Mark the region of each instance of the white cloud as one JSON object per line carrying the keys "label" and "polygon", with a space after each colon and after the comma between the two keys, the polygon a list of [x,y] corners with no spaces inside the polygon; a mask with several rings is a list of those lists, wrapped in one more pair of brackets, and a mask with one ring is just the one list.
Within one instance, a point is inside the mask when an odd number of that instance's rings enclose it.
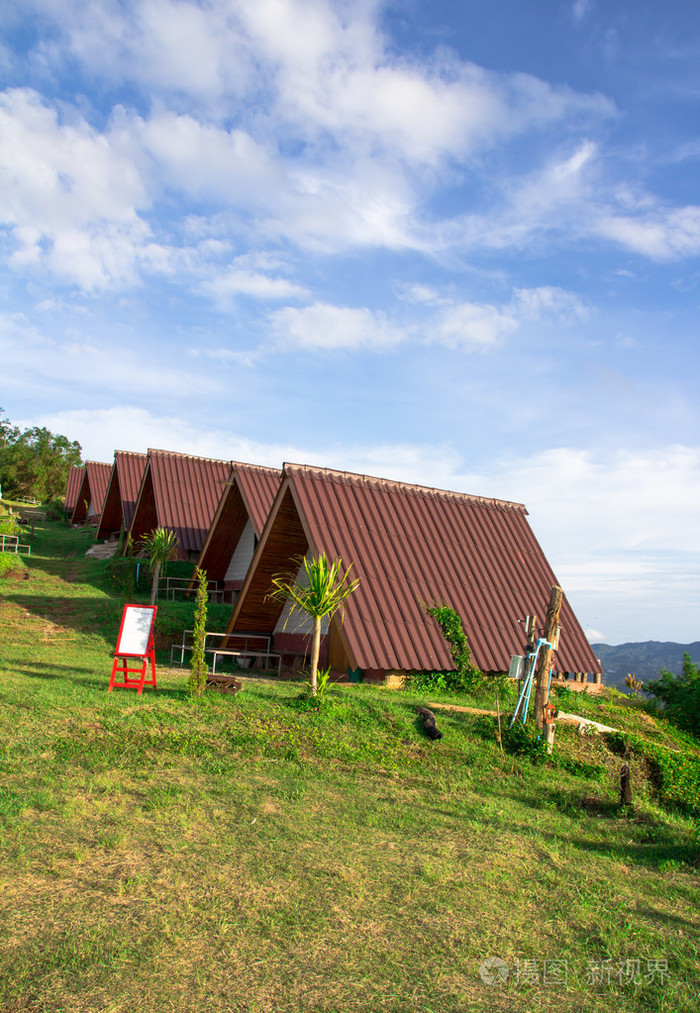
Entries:
{"label": "white cloud", "polygon": [[679,208],[660,208],[635,217],[611,213],[603,215],[598,222],[595,230],[600,235],[613,240],[640,254],[655,260],[668,260],[697,255],[700,251],[700,206],[691,206]]}
{"label": "white cloud", "polygon": [[243,295],[263,300],[270,300],[292,298],[304,298],[309,295],[308,290],[283,278],[273,278],[259,272],[233,268],[201,284],[202,290],[213,297],[221,304],[227,305],[234,296]]}
{"label": "white cloud", "polygon": [[592,8],[592,0],[574,0],[571,9],[572,17],[575,23],[581,23],[586,19]]}
{"label": "white cloud", "polygon": [[575,294],[556,287],[545,286],[531,289],[516,289],[509,303],[499,307],[493,305],[468,302],[456,303],[445,308],[437,314],[432,339],[450,347],[469,349],[487,348],[498,345],[506,338],[520,329],[525,322],[538,321],[549,316],[564,322],[585,316],[586,311],[580,300]]}
{"label": "white cloud", "polygon": [[519,328],[519,321],[507,310],[500,310],[493,306],[465,302],[449,308],[442,313],[437,326],[436,339],[449,347],[478,348],[487,348],[499,343],[502,339]]}
{"label": "white cloud", "polygon": [[321,303],[315,303],[309,307],[301,308],[286,307],[271,314],[270,319],[271,327],[279,346],[289,348],[298,347],[317,350],[329,350],[367,348],[374,350],[381,350],[395,346],[402,340],[402,332],[387,321],[383,314],[373,312],[365,308],[340,307]]}
{"label": "white cloud", "polygon": [[0,219],[11,228],[16,246],[10,262],[16,267],[47,267],[58,276],[90,290],[135,280],[139,255],[148,256],[151,245],[149,226],[138,216],[137,207],[149,204],[145,188],[132,162],[106,136],[94,130],[80,116],[72,115],[62,122],[55,111],[46,107],[37,94],[27,89],[17,89],[0,94]]}

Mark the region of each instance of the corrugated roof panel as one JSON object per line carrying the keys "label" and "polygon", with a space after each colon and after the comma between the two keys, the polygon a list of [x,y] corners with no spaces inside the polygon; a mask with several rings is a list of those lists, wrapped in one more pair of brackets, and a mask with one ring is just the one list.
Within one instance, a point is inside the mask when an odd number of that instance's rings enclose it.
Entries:
{"label": "corrugated roof panel", "polygon": [[244,498],[257,539],[261,535],[282,479],[282,472],[277,469],[233,462],[232,470]]}
{"label": "corrugated roof panel", "polygon": [[149,450],[149,460],[158,517],[158,525],[174,531],[178,538],[178,549],[183,552],[200,552],[202,547],[231,469],[231,462],[210,459],[163,451]]}
{"label": "corrugated roof panel", "polygon": [[100,515],[108,486],[112,468],[112,464],[89,461],[85,463],[89,483],[91,502],[93,508],[96,515]]}
{"label": "corrugated roof panel", "polygon": [[84,472],[84,466],[71,466],[69,470],[66,489],[65,498],[64,509],[66,513],[72,514],[76,504]]}
{"label": "corrugated roof panel", "polygon": [[121,502],[123,523],[125,530],[129,530],[133,516],[140,487],[148,458],[146,454],[131,452],[115,451],[115,457]]}

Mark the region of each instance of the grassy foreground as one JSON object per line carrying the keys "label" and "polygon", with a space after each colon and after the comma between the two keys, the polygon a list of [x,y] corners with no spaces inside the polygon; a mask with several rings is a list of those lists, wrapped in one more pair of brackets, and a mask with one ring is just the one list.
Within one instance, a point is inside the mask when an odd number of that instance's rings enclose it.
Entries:
{"label": "grassy foreground", "polygon": [[[208,693],[200,702],[187,698],[185,673],[160,667],[156,693],[106,692],[122,599],[112,591],[107,563],[83,559],[87,535],[49,524],[38,527],[27,574],[0,580],[0,1010],[15,1013],[181,1013],[285,1013],[293,1011],[419,1013],[454,1011],[696,1011],[699,1003],[698,822],[659,807],[643,764],[634,765],[635,809],[625,814],[616,807],[619,761],[599,738],[582,740],[572,728],[558,727],[556,764],[535,766],[525,757],[501,757],[491,716],[438,712],[444,738],[435,744],[424,737],[414,712],[423,695],[360,686],[336,687],[321,713],[298,710],[299,684],[248,680],[238,697]],[[682,742],[671,728],[612,695],[599,703],[567,700],[566,710],[588,708],[608,723],[674,746]],[[487,985],[478,974],[481,963],[497,955],[509,968],[508,981]],[[491,700],[453,700],[490,709]]]}

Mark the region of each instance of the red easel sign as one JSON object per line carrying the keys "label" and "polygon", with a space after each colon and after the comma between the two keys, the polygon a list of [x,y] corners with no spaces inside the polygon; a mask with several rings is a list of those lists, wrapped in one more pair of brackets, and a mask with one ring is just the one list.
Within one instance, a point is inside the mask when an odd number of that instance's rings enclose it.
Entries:
{"label": "red easel sign", "polygon": [[[156,687],[156,674],[153,635],[153,629],[157,606],[126,604],[124,608],[116,648],[108,692],[116,688],[135,688],[138,694],[142,694],[144,685]],[[116,675],[123,676],[124,682],[115,682]],[[150,665],[151,679],[145,679]]]}

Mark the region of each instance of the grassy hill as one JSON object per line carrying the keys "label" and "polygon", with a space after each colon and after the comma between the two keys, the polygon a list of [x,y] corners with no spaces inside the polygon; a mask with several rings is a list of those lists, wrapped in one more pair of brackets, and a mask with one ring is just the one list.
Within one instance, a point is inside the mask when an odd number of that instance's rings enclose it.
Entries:
{"label": "grassy hill", "polygon": [[[161,650],[157,692],[106,692],[122,604],[149,597],[124,564],[84,559],[89,533],[39,524],[26,571],[0,578],[0,1009],[5,1013],[243,1013],[498,1011],[696,1011],[698,1003],[697,969],[699,825],[687,775],[675,797],[665,778],[662,755],[695,767],[698,745],[640,706],[611,691],[596,699],[564,692],[560,705],[621,729],[623,736],[581,737],[574,727],[558,726],[555,755],[547,761],[530,741],[499,748],[492,714],[438,711],[443,740],[426,739],[414,708],[434,700],[492,711],[496,696],[452,698],[358,686],[335,687],[321,712],[301,709],[299,684],[249,679],[236,697],[209,692],[199,702],[188,699],[185,672],[166,668],[168,650]],[[631,811],[619,809],[617,779],[625,742],[630,748],[635,802]],[[161,609],[161,643],[179,626],[192,626],[189,604]],[[510,971],[506,982],[484,983],[478,969],[490,957],[501,957]],[[228,609],[212,612],[212,628],[225,624]]]}

